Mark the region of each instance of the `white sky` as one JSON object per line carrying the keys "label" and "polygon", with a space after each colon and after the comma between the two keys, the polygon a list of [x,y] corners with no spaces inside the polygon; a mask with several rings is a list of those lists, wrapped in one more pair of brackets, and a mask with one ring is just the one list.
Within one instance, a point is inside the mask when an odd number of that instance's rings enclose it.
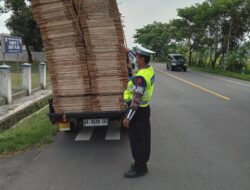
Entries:
{"label": "white sky", "polygon": [[[11,14],[0,14],[0,33],[9,33],[8,29],[5,27],[5,23],[6,19],[8,19],[10,15]],[[3,0],[0,0],[0,6],[3,6],[4,3]]]}
{"label": "white sky", "polygon": [[125,28],[124,30],[128,46],[129,46],[130,48],[134,41],[133,37],[135,33],[135,29],[141,28],[146,25],[149,24],[153,23],[154,21],[161,22],[165,23],[175,18],[177,18],[177,10],[178,8],[182,8],[193,5],[196,3],[201,3],[205,1],[206,0],[117,0],[120,12],[124,16]]}
{"label": "white sky", "polygon": [[[165,23],[174,18],[177,18],[177,13],[176,8],[182,8],[193,5],[196,3],[201,3],[205,0],[117,0],[120,12],[125,17],[123,18],[125,26],[124,30],[128,46],[131,47],[134,41],[133,36],[135,33],[135,29],[141,28],[146,25],[154,22],[155,21],[162,22],[166,22]],[[8,17],[9,19],[9,14],[0,14],[0,33],[9,33],[8,29],[5,26],[5,22]],[[2,4],[1,0],[0,0],[0,4]]]}

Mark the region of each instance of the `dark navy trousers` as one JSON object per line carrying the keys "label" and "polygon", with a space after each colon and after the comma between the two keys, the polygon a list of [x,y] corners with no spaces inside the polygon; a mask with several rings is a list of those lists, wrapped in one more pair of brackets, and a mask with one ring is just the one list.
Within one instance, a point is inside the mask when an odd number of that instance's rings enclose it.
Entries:
{"label": "dark navy trousers", "polygon": [[129,137],[132,154],[133,157],[135,162],[134,161],[134,166],[135,170],[139,172],[142,171],[142,172],[146,170],[147,168],[147,162],[149,161],[151,148],[151,135],[150,114],[150,106],[144,107],[146,108],[139,107],[134,116],[130,122],[129,133]]}

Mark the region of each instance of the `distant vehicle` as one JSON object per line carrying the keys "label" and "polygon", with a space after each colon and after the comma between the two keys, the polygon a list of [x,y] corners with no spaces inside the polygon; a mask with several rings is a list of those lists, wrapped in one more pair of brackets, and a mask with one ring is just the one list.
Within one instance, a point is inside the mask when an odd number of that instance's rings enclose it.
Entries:
{"label": "distant vehicle", "polygon": [[167,70],[169,70],[170,68],[171,71],[179,69],[183,70],[185,73],[187,69],[187,66],[184,55],[180,54],[170,54],[169,53],[168,58],[166,66]]}

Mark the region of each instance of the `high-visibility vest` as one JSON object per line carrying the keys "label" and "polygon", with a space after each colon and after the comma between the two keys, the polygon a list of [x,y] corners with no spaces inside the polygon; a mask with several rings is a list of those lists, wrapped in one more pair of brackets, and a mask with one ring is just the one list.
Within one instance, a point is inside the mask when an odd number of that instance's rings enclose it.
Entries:
{"label": "high-visibility vest", "polygon": [[[148,106],[149,102],[149,101],[152,97],[154,89],[154,86],[155,74],[154,70],[152,66],[149,67],[144,69],[142,69],[138,70],[134,77],[142,77],[144,78],[146,82],[146,86],[142,99],[140,103],[140,107],[144,107]],[[124,92],[124,93],[123,97],[125,102],[129,102],[132,101],[133,97],[133,90],[135,86],[134,81],[135,80],[130,80],[128,83],[127,89]]]}
{"label": "high-visibility vest", "polygon": [[124,91],[123,98],[126,103],[131,102],[133,98],[133,87],[134,85],[132,80],[129,80],[127,87],[128,88]]}
{"label": "high-visibility vest", "polygon": [[135,76],[135,77],[139,76],[144,78],[146,82],[146,86],[142,99],[140,103],[140,107],[147,107],[151,98],[152,98],[153,93],[154,89],[155,74],[154,70],[152,66],[150,66],[150,67],[138,70],[138,71]]}

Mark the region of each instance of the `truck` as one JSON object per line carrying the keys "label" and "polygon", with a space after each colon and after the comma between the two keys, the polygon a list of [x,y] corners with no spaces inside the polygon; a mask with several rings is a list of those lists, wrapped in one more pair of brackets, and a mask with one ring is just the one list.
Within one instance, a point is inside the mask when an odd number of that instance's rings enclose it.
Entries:
{"label": "truck", "polygon": [[123,90],[127,87],[128,75],[126,60],[126,53],[122,50],[121,45],[124,44],[124,36],[121,18],[116,0],[100,0],[96,1],[90,0],[32,0],[32,11],[35,19],[39,26],[45,50],[51,80],[52,98],[49,102],[49,118],[53,124],[58,124],[61,131],[71,131],[77,128],[106,126],[112,121],[120,121],[125,112],[125,106],[123,102]]}

